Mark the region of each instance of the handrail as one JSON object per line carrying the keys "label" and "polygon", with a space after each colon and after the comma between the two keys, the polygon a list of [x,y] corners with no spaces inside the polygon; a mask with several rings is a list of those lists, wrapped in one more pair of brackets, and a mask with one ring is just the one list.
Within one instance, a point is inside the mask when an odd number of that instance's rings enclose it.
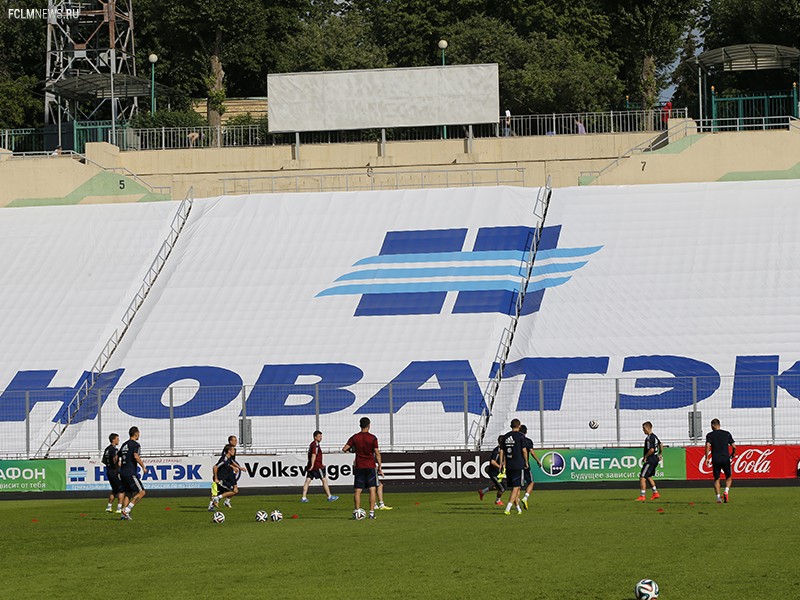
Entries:
{"label": "handrail", "polygon": [[[260,192],[267,193],[294,191],[309,191],[309,186],[301,186],[300,181],[319,181],[315,191],[344,191],[368,189],[401,189],[410,185],[401,185],[400,179],[404,177],[418,176],[419,180],[413,187],[452,187],[486,185],[524,185],[524,176],[525,168],[517,166],[504,168],[476,168],[413,170],[394,170],[382,167],[368,167],[357,171],[340,173],[310,173],[299,175],[283,175],[247,177],[221,178],[224,195],[243,193],[247,194]],[[475,181],[475,175],[481,173],[494,174],[493,178],[489,177],[484,181]],[[469,181],[464,183],[455,179],[459,175],[469,175]],[[352,182],[352,180],[362,180],[369,179],[369,184],[361,185]],[[294,181],[294,186],[277,185],[276,182]],[[430,176],[441,175],[439,183],[430,181]],[[322,184],[328,180],[333,180],[333,185]],[[375,182],[384,177],[389,179],[380,183]],[[501,177],[506,173],[511,174],[510,178]],[[394,186],[391,188],[391,178],[394,178]],[[269,185],[257,185],[265,182]],[[343,181],[343,185],[336,184]]]}
{"label": "handrail", "polygon": [[191,211],[194,198],[193,188],[190,188],[186,196],[179,206],[170,224],[170,230],[145,275],[142,283],[122,318],[122,328],[114,330],[93,365],[87,378],[62,410],[66,413],[66,423],[56,422],[51,430],[45,437],[35,456],[47,458],[51,450],[67,429],[88,397],[99,376],[104,370],[128,329],[135,315],[149,293],[175,245]]}

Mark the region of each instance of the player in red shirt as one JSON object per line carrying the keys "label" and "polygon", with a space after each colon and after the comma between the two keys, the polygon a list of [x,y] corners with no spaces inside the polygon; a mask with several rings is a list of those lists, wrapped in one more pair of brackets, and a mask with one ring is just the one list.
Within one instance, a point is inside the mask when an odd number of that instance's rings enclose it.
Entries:
{"label": "player in red shirt", "polygon": [[361,417],[360,422],[361,431],[351,436],[343,448],[343,452],[354,451],[356,455],[354,469],[354,502],[356,511],[360,508],[362,490],[369,489],[370,504],[369,519],[375,519],[376,492],[378,475],[382,475],[382,461],[378,446],[377,437],[370,433],[370,419],[366,417]]}
{"label": "player in red shirt", "polygon": [[318,430],[313,433],[313,440],[309,446],[308,455],[308,460],[306,468],[306,477],[303,488],[301,502],[308,503],[307,492],[310,484],[313,479],[317,479],[321,480],[328,501],[331,502],[338,500],[338,496],[332,495],[328,483],[322,457],[322,450],[320,444],[322,437],[322,432]]}

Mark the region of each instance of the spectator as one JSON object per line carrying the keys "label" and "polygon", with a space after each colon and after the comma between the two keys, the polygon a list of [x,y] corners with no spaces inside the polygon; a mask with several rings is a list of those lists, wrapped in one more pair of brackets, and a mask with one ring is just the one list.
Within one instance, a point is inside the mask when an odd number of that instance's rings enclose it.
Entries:
{"label": "spectator", "polygon": [[200,133],[196,132],[191,132],[187,135],[187,139],[190,147],[194,147],[200,138]]}
{"label": "spectator", "polygon": [[577,133],[580,135],[584,135],[587,133],[584,125],[580,120],[576,119],[575,122]]}
{"label": "spectator", "polygon": [[512,135],[511,124],[511,113],[508,109],[505,111],[505,115],[503,129],[503,136],[508,137]]}
{"label": "spectator", "polygon": [[668,122],[671,116],[672,104],[671,100],[668,100],[662,107],[662,112],[661,116],[663,129],[668,129]]}

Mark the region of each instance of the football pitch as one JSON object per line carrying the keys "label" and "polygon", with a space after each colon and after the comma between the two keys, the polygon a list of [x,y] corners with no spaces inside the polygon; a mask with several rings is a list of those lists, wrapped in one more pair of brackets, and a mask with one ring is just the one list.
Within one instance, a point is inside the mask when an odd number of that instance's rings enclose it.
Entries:
{"label": "football pitch", "polygon": [[[661,600],[720,598],[742,600],[800,597],[796,564],[798,488],[794,487],[733,487],[730,504],[717,505],[711,488],[674,489],[664,486],[659,501],[635,502],[636,484],[629,490],[534,490],[529,511],[505,516],[489,495],[481,502],[475,492],[385,493],[392,511],[379,511],[376,521],[351,521],[352,499],[348,494],[332,504],[315,488],[308,504],[301,504],[297,495],[252,495],[235,497],[224,524],[212,524],[205,497],[146,498],[133,512],[134,521],[119,521],[117,515],[106,513],[104,498],[88,499],[0,501],[0,527],[3,533],[3,590],[15,598],[309,598],[452,599],[493,598],[632,600],[634,584],[641,578],[652,578],[661,586]],[[284,521],[256,523],[255,511],[281,509]]]}

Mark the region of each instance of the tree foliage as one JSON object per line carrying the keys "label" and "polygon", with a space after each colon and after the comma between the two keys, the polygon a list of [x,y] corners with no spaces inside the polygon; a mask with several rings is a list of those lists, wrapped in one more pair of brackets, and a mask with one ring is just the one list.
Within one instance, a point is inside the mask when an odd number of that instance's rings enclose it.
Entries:
{"label": "tree foliage", "polygon": [[[140,76],[149,76],[148,54],[157,53],[156,80],[172,89],[170,101],[175,109],[188,109],[190,97],[209,97],[209,117],[214,121],[224,109],[226,97],[266,95],[267,74],[280,72],[440,65],[439,39],[448,39],[447,64],[499,63],[501,108],[518,113],[612,109],[622,106],[626,93],[648,105],[668,82],[669,70],[683,46],[701,4],[708,4],[704,34],[717,41],[733,37],[738,22],[763,23],[788,41],[800,28],[798,0],[779,5],[775,0],[753,0],[745,6],[753,8],[757,17],[744,19],[745,4],[737,0],[467,0],[169,0],[135,0],[134,7],[137,61]],[[0,85],[4,86],[4,123],[30,122],[33,103],[41,101],[41,82],[44,78],[45,22],[0,20]],[[41,0],[19,0],[15,5],[41,7]],[[768,17],[773,8],[781,18]],[[758,37],[756,29],[747,36]]]}

